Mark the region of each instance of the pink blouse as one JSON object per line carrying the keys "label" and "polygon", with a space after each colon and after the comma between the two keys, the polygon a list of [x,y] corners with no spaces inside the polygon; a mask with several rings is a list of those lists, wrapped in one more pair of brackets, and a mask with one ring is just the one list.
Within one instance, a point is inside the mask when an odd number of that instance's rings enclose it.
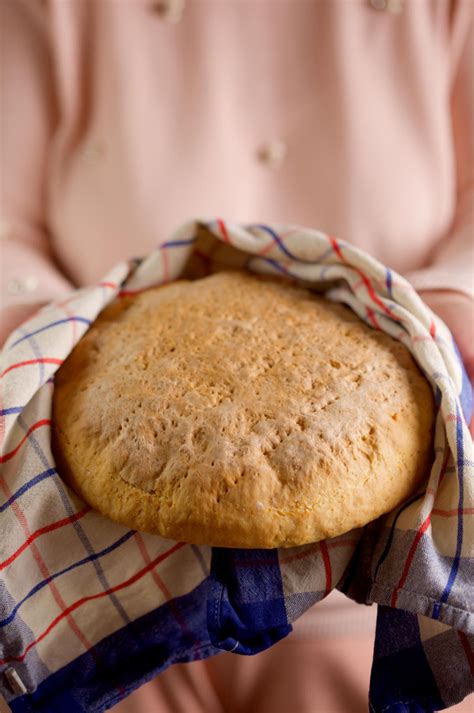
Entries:
{"label": "pink blouse", "polygon": [[443,288],[473,296],[473,105],[474,81],[473,0],[187,0],[93,0],[4,0],[0,3],[2,30],[1,85],[1,220],[3,336],[38,305],[73,287],[91,283],[122,258],[143,254],[169,237],[172,230],[189,218],[220,216],[232,221],[290,223],[316,227],[360,246],[410,278],[418,289]]}

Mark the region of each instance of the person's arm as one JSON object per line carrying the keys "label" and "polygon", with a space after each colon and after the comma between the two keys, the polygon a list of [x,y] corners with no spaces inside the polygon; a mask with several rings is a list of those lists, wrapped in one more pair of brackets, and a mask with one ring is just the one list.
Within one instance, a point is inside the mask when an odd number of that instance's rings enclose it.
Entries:
{"label": "person's arm", "polygon": [[457,201],[455,218],[450,231],[439,243],[429,266],[407,276],[429,306],[448,324],[459,347],[471,381],[474,381],[474,168],[474,49],[473,6],[470,0],[460,0],[455,3],[452,28],[452,122],[455,151],[457,186]]}
{"label": "person's arm", "polygon": [[2,108],[2,121],[0,127],[0,258],[0,346],[11,331],[41,306],[72,287],[55,265],[48,239],[48,230],[45,224],[46,178],[50,141],[56,122],[55,101],[47,32],[47,18],[43,3],[32,0],[3,0],[0,4],[1,51],[0,60],[0,100]]}

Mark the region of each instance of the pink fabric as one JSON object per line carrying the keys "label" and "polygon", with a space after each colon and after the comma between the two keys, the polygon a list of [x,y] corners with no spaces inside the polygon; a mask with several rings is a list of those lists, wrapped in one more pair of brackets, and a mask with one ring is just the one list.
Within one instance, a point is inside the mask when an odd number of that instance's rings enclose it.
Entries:
{"label": "pink fabric", "polygon": [[[173,666],[156,679],[142,687],[112,709],[112,713],[368,713],[367,699],[373,648],[373,637],[365,629],[335,630],[330,634],[314,633],[308,625],[308,621],[324,618],[325,614],[318,603],[314,614],[308,611],[297,626],[294,633],[267,651],[252,657],[244,657],[226,653],[202,662]],[[473,713],[473,697],[469,696],[461,703],[449,709],[451,713]]]}
{"label": "pink fabric", "polygon": [[[2,305],[45,302],[71,285],[89,284],[121,258],[146,253],[187,218],[221,215],[232,220],[296,223],[320,228],[363,247],[385,263],[408,276],[419,289],[446,288],[473,295],[473,56],[471,0],[419,0],[405,3],[400,14],[374,9],[368,0],[250,2],[239,0],[190,0],[180,23],[167,22],[147,0],[83,2],[79,0],[5,0],[1,5],[3,32],[1,86],[3,107],[1,219],[3,270]],[[258,160],[259,149],[274,138],[286,142],[288,155],[277,169]],[[27,275],[39,281],[35,291],[12,295],[11,281]],[[10,330],[19,316],[4,316],[3,334]]]}
{"label": "pink fabric", "polygon": [[368,713],[367,699],[373,643],[369,634],[309,637],[295,633],[267,651],[252,657],[244,657],[225,653],[203,662],[174,666],[149,684],[144,686],[112,709],[114,713]]}
{"label": "pink fabric", "polygon": [[[73,287],[91,283],[121,259],[145,253],[169,237],[171,230],[187,219],[220,215],[230,220],[293,223],[319,228],[360,246],[412,280],[417,289],[451,289],[451,307],[472,298],[474,181],[473,112],[474,69],[471,0],[407,0],[400,14],[375,10],[368,0],[189,0],[180,23],[168,23],[147,0],[3,0],[0,4],[2,30],[0,88],[2,105],[0,218],[1,272],[1,340],[39,305]],[[283,642],[271,652],[236,663],[236,657],[224,656],[196,667],[226,679],[225,665],[233,668],[243,702],[263,679],[264,661],[271,661],[272,696],[266,698],[267,706],[281,695],[283,681],[305,680],[303,695],[344,696],[343,681],[357,681],[353,702],[366,695],[374,612],[372,607],[359,634],[348,632],[348,641],[333,649],[328,637],[323,648],[316,626],[312,643]],[[317,606],[333,636],[343,615],[357,619],[359,607],[337,597]],[[280,166],[259,160],[259,151],[276,139],[285,143],[288,151]],[[143,708],[151,713],[178,709],[160,706],[156,688],[154,703]],[[34,288],[23,292],[15,287],[27,278]],[[357,705],[334,704],[334,710],[358,710]],[[173,668],[162,680],[183,680]],[[208,712],[222,693],[207,696]],[[314,661],[328,657],[316,674]],[[297,713],[331,709],[301,707]],[[266,711],[258,706],[238,710]],[[303,621],[314,621],[312,611]]]}

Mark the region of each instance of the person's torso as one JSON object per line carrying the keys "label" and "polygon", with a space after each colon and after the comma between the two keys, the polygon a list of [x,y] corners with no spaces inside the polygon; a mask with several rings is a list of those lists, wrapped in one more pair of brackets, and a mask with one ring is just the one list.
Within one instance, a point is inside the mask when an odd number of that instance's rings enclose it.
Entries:
{"label": "person's torso", "polygon": [[401,273],[425,265],[436,242],[448,231],[453,218],[455,195],[454,161],[450,119],[449,2],[445,0],[406,0],[400,13],[375,9],[368,0],[189,0],[177,22],[181,2],[171,2],[169,13],[159,11],[160,3],[137,0],[70,3],[52,2],[52,37],[60,121],[53,139],[49,171],[48,218],[54,249],[62,266],[78,285],[95,280],[121,258],[147,253],[187,219],[221,217],[234,221],[296,224],[315,227],[361,246]]}

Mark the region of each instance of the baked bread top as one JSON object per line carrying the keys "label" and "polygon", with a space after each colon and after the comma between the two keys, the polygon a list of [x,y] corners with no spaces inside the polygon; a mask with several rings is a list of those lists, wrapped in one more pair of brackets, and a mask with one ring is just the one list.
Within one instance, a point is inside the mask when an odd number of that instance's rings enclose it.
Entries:
{"label": "baked bread top", "polygon": [[53,446],[60,473],[78,494],[100,512],[135,529],[157,533],[176,540],[216,546],[264,548],[295,546],[334,536],[371,521],[403,501],[428,474],[432,456],[433,399],[431,389],[404,345],[368,327],[349,308],[331,303],[305,289],[239,272],[223,272],[194,282],[181,281],[118,300],[104,310],[61,367],[55,378]]}

